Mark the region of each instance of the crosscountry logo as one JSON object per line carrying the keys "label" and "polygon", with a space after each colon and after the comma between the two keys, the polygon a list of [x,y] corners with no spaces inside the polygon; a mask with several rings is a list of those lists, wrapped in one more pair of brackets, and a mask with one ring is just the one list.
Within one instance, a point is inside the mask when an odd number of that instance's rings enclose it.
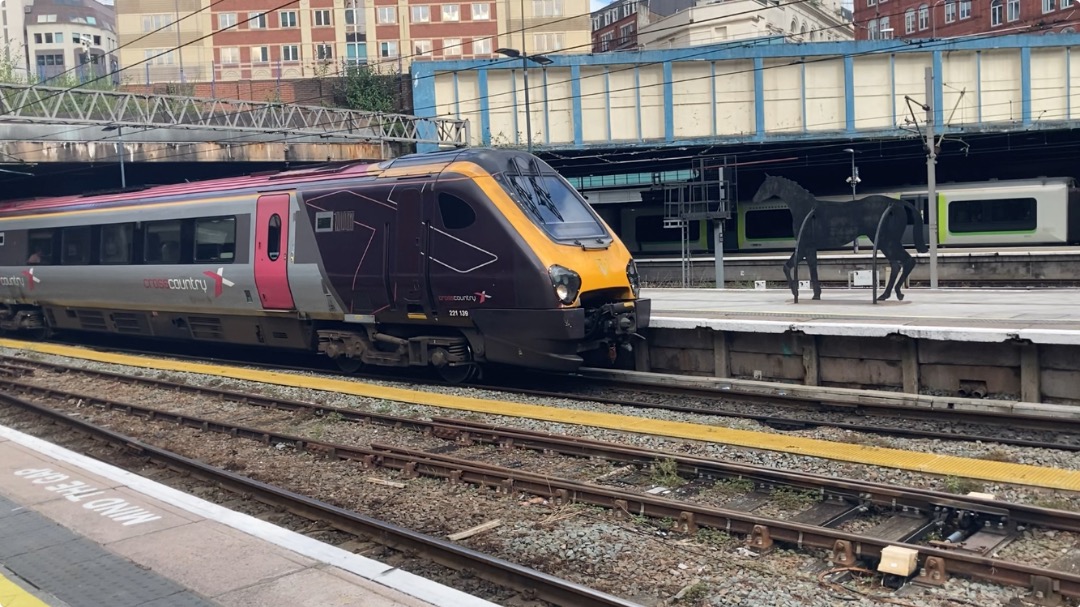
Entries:
{"label": "crosscountry logo", "polygon": [[223,286],[233,287],[235,283],[223,277],[223,267],[219,267],[216,272],[206,271],[203,273],[214,281],[214,294],[215,298],[221,296],[223,290]]}
{"label": "crosscountry logo", "polygon": [[35,283],[39,283],[41,282],[40,278],[34,276],[34,269],[30,267],[30,269],[22,271],[23,276],[25,277],[27,282],[28,290],[32,291],[34,289]]}

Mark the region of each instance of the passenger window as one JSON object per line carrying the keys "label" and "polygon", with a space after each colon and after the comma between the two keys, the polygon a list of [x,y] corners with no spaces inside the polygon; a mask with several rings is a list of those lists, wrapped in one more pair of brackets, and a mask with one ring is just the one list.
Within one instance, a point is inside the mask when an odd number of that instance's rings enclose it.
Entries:
{"label": "passenger window", "polygon": [[129,264],[132,259],[133,233],[133,224],[128,224],[101,225],[101,249],[99,255],[100,264]]}
{"label": "passenger window", "polygon": [[267,236],[267,254],[270,261],[275,261],[279,258],[281,245],[281,220],[278,214],[273,214],[269,221]]}
{"label": "passenger window", "polygon": [[54,230],[37,230],[29,232],[28,239],[28,256],[27,263],[31,265],[49,265],[53,263],[54,255]]}
{"label": "passenger window", "polygon": [[195,262],[216,262],[231,263],[235,255],[235,217],[221,217],[208,219],[199,219],[195,221]]}
{"label": "passenger window", "polygon": [[164,264],[181,264],[182,255],[181,246],[182,238],[181,221],[166,221],[147,224],[145,228],[144,253],[144,258],[147,263]]}
{"label": "passenger window", "polygon": [[62,230],[62,250],[61,263],[64,265],[85,265],[89,264],[91,257],[91,228],[88,226],[84,227],[66,228]]}
{"label": "passenger window", "polygon": [[476,219],[476,215],[474,211],[468,203],[460,198],[449,194],[443,193],[439,195],[439,207],[443,225],[446,229],[453,230],[458,230],[467,228],[474,224]]}

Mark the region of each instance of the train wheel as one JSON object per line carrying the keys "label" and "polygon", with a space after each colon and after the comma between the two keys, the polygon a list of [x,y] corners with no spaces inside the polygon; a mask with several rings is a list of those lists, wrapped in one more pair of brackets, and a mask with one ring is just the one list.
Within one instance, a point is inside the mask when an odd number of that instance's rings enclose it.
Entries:
{"label": "train wheel", "polygon": [[441,378],[448,383],[453,384],[460,384],[468,381],[476,376],[478,369],[477,365],[473,364],[465,364],[456,366],[446,365],[435,368]]}
{"label": "train wheel", "polygon": [[341,371],[348,374],[352,374],[357,372],[362,368],[363,364],[361,360],[345,356],[340,356],[333,359]]}

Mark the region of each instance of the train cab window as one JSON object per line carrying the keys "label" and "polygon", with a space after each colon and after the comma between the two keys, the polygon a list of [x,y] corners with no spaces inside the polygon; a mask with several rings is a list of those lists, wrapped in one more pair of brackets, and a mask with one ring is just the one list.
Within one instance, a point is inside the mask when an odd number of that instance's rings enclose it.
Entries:
{"label": "train cab window", "polygon": [[275,261],[280,257],[281,241],[281,220],[278,214],[273,214],[269,220],[267,236],[267,255],[270,261]]}
{"label": "train cab window", "polygon": [[61,263],[65,265],[86,265],[90,263],[91,257],[91,226],[67,228],[62,230],[62,248]]}
{"label": "train cab window", "polygon": [[101,246],[99,254],[99,262],[106,265],[125,264],[131,263],[134,240],[134,223],[101,225]]}
{"label": "train cab window", "polygon": [[182,238],[182,226],[180,221],[163,221],[146,224],[144,228],[144,259],[146,263],[155,264],[178,264],[183,262],[183,251],[181,246]]}
{"label": "train cab window", "polygon": [[458,230],[467,228],[474,224],[476,219],[476,213],[467,202],[455,196],[441,192],[438,197],[440,214],[442,219],[443,226],[447,229],[452,230]]}
{"label": "train cab window", "polygon": [[1034,198],[1016,199],[976,200],[950,201],[948,205],[948,228],[951,233],[973,233],[1034,231],[1037,226],[1037,204]]}
{"label": "train cab window", "polygon": [[592,209],[572,186],[549,166],[539,161],[516,157],[511,160],[508,170],[499,173],[495,176],[507,193],[532,221],[544,230],[552,240],[582,245],[589,244],[606,246],[611,237]]}
{"label": "train cab window", "polygon": [[54,255],[55,251],[54,242],[57,235],[55,230],[47,229],[49,230],[38,230],[30,231],[28,237],[28,254],[27,263],[31,265],[49,265],[54,263]]}
{"label": "train cab window", "polygon": [[195,223],[195,262],[213,262],[232,263],[235,256],[235,244],[236,222],[234,217],[220,217],[216,218],[197,219]]}
{"label": "train cab window", "polygon": [[745,215],[745,239],[750,240],[762,240],[791,239],[795,237],[791,211],[785,208],[780,209],[770,209],[747,211]]}

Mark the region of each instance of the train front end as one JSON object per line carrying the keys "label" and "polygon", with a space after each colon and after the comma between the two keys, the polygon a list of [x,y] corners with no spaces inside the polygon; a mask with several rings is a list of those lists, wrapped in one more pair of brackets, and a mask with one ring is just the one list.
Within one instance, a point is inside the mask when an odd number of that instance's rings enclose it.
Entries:
{"label": "train front end", "polygon": [[519,239],[515,276],[516,304],[512,308],[476,310],[472,320],[485,336],[485,358],[489,361],[562,371],[575,371],[584,364],[615,364],[617,360],[632,363],[634,347],[644,347],[643,331],[650,323],[650,300],[640,298],[640,283],[636,265],[627,248],[581,196],[562,176],[535,156],[519,152],[487,151],[476,163],[484,167],[497,187],[483,188],[508,221],[511,232]]}

